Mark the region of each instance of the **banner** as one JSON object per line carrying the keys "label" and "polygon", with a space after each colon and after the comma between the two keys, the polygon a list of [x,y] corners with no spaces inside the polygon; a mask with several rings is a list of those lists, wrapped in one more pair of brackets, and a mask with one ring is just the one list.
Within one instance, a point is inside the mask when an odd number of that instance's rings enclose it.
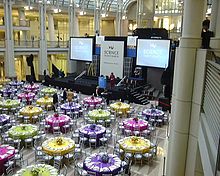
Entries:
{"label": "banner", "polygon": [[136,44],[138,36],[128,36],[127,41],[127,57],[136,57]]}
{"label": "banner", "polygon": [[103,41],[101,45],[101,49],[100,66],[100,75],[105,75],[109,76],[112,71],[116,77],[123,78],[123,71],[124,53],[124,42],[122,41]]}
{"label": "banner", "polygon": [[95,53],[96,55],[100,55],[101,44],[103,40],[104,42],[105,37],[103,36],[96,36],[96,44]]}

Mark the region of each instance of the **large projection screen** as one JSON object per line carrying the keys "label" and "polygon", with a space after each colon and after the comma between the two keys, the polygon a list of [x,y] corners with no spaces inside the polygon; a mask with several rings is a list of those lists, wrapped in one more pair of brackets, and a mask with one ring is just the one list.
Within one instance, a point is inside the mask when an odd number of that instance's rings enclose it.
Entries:
{"label": "large projection screen", "polygon": [[71,60],[86,61],[92,61],[93,53],[93,38],[70,38],[70,58]]}
{"label": "large projection screen", "polygon": [[161,68],[165,68],[168,66],[170,51],[170,40],[162,40],[144,39],[138,39],[137,44],[137,63],[135,64],[142,66],[154,67]]}

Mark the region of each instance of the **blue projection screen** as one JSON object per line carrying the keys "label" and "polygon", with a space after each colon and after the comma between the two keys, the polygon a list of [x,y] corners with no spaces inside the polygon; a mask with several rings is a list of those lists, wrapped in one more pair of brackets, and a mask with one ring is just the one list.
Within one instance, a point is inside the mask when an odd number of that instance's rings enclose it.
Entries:
{"label": "blue projection screen", "polygon": [[165,68],[168,66],[170,50],[170,40],[161,40],[143,39],[138,39],[137,44],[137,63],[135,64],[142,66],[154,67],[161,68]]}
{"label": "blue projection screen", "polygon": [[92,61],[93,51],[93,38],[70,38],[70,58],[71,60],[86,61]]}

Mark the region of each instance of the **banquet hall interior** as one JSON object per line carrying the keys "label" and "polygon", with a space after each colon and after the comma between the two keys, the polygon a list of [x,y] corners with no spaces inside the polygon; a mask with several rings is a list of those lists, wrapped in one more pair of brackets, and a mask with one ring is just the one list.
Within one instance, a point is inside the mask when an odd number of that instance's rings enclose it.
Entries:
{"label": "banquet hall interior", "polygon": [[214,0],[34,0],[0,0],[0,175],[7,176],[143,176],[220,176],[220,171],[220,66],[220,0]]}

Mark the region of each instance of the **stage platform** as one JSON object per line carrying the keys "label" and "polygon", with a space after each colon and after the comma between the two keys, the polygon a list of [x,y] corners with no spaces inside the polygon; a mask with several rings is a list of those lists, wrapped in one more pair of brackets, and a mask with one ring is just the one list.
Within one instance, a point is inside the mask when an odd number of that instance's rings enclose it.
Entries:
{"label": "stage platform", "polygon": [[[98,77],[88,76],[83,76],[75,81],[75,77],[77,76],[67,76],[69,77],[59,78],[50,78],[48,77],[46,78],[44,83],[42,84],[49,86],[49,85],[61,88],[65,88],[75,90],[73,91],[84,93],[82,94],[90,95],[95,94],[96,88],[98,85]],[[109,86],[107,86],[107,89],[110,94],[109,99],[112,100],[120,99],[124,100],[127,96],[126,97],[127,90],[126,92],[126,87],[122,85],[122,86],[115,87],[112,89],[109,88]],[[116,80],[116,85],[119,81],[121,80]],[[109,85],[109,81],[107,81],[107,85]]]}

